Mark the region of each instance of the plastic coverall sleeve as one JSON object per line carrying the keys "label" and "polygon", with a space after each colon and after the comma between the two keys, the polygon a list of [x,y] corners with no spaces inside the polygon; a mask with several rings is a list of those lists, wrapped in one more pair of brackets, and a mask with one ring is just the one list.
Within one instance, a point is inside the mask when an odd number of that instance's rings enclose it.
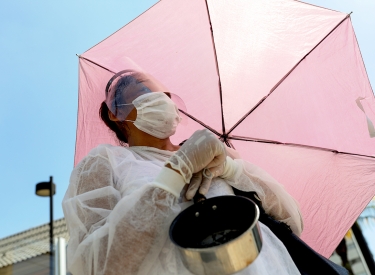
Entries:
{"label": "plastic coverall sleeve", "polygon": [[229,184],[235,188],[246,192],[255,191],[261,200],[262,201],[262,205],[266,212],[278,220],[284,222],[289,225],[294,233],[299,236],[302,232],[303,228],[303,222],[298,203],[294,199],[285,189],[282,185],[265,171],[251,163],[240,159],[233,159],[231,165],[236,166],[235,173],[228,178],[225,178]]}
{"label": "plastic coverall sleeve", "polygon": [[175,214],[170,212],[179,212],[176,208],[176,196],[151,184],[145,184],[129,194],[122,197],[116,186],[116,176],[109,159],[103,149],[92,152],[75,168],[71,176],[70,185],[63,201],[63,207],[70,235],[68,250],[68,263],[69,271],[75,274],[148,274],[150,268],[159,254],[168,236],[168,227]]}

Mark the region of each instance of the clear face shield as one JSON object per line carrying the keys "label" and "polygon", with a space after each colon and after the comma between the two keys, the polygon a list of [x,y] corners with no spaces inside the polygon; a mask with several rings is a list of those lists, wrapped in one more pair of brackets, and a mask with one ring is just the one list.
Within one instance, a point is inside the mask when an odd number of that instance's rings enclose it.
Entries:
{"label": "clear face shield", "polygon": [[141,96],[152,93],[159,92],[165,93],[174,103],[178,109],[181,120],[180,124],[187,125],[188,120],[185,114],[187,112],[185,104],[181,98],[177,95],[169,92],[168,89],[152,76],[146,73],[129,70],[123,70],[113,76],[109,81],[106,87],[106,98],[105,102],[109,109],[119,121],[125,121],[131,111],[135,108],[134,101]]}

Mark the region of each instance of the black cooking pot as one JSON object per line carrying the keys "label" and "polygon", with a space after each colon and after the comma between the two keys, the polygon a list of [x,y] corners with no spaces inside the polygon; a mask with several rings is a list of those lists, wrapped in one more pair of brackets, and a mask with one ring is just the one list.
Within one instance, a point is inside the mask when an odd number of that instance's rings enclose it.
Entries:
{"label": "black cooking pot", "polygon": [[249,199],[243,197],[231,196],[221,196],[208,199],[199,194],[194,197],[195,204],[189,207],[180,213],[171,224],[169,232],[171,241],[177,246],[185,267],[195,274],[200,275],[209,274],[216,275],[233,274],[245,268],[254,261],[260,252],[262,245],[262,241],[258,222],[259,216],[259,209],[255,203]]}

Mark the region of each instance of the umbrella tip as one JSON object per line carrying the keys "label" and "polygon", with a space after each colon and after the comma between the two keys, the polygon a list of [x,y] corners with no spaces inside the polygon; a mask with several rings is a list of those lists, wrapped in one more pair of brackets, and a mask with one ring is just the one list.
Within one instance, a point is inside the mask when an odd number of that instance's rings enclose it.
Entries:
{"label": "umbrella tip", "polygon": [[78,54],[75,55],[78,57],[80,57],[80,55]]}

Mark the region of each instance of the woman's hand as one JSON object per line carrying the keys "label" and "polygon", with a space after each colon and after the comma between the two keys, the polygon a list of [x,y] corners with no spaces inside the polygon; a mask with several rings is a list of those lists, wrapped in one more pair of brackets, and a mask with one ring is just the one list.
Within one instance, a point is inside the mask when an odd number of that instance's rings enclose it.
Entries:
{"label": "woman's hand", "polygon": [[199,194],[206,195],[210,187],[213,178],[218,177],[226,178],[232,176],[236,169],[236,165],[233,163],[233,159],[237,159],[240,158],[240,154],[235,150],[226,146],[225,147],[227,155],[226,161],[222,164],[218,166],[211,168],[206,168],[193,175],[190,181],[190,183],[185,195],[187,200],[191,200],[199,189]]}
{"label": "woman's hand", "polygon": [[191,177],[190,183],[186,192],[185,196],[187,200],[191,200],[195,195],[199,188],[199,193],[203,195],[206,195],[210,187],[213,178],[222,175],[224,170],[224,164],[219,165],[219,166],[211,168],[206,168],[202,170],[197,173],[193,174],[192,179]]}
{"label": "woman's hand", "polygon": [[166,165],[180,173],[184,179],[186,183],[189,183],[193,174],[198,172],[205,168],[211,168],[218,167],[224,163],[226,156],[226,152],[224,144],[218,140],[216,136],[211,132],[205,129],[196,131],[180,148],[176,153],[167,160]]}

